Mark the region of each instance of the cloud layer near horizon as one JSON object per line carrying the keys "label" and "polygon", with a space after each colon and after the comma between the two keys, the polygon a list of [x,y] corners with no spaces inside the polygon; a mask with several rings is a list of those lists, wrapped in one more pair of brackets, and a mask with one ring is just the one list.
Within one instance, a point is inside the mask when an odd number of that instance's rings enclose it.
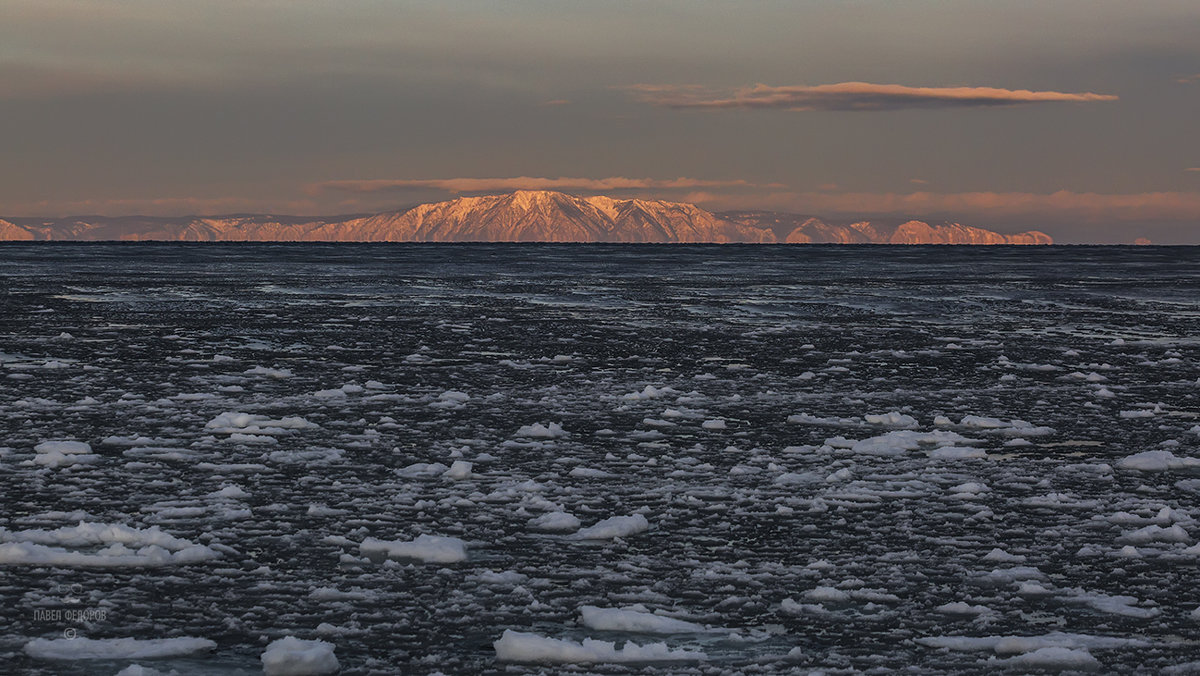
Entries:
{"label": "cloud layer near horizon", "polygon": [[[1176,191],[1132,193],[1099,193],[1060,191],[1049,193],[1019,192],[838,192],[835,187],[812,191],[793,191],[774,186],[753,186],[744,181],[725,181],[629,179],[567,179],[604,189],[561,188],[573,193],[619,193],[623,196],[693,203],[710,211],[761,209],[816,216],[833,222],[882,219],[918,219],[932,222],[951,221],[1008,232],[1031,229],[1042,230],[1062,242],[1125,242],[1149,234],[1156,242],[1195,243],[1192,233],[1200,218],[1200,192]],[[384,190],[360,192],[348,191],[323,192],[298,199],[179,196],[160,198],[93,199],[66,203],[28,202],[1,216],[69,216],[74,214],[129,215],[214,216],[237,213],[263,213],[318,217],[330,215],[376,213],[400,209],[395,193]],[[450,178],[418,181],[418,185],[443,187],[420,187],[407,196],[427,203],[451,198],[467,185]],[[496,180],[512,182],[518,179],[492,179],[487,189],[463,192],[492,193],[511,191],[495,187]],[[675,189],[642,186],[670,183]],[[613,184],[631,186],[621,192],[611,188]],[[520,189],[547,189],[536,188],[519,181]],[[725,183],[735,184],[734,188],[721,187]]]}
{"label": "cloud layer near horizon", "polygon": [[797,111],[878,111],[920,108],[955,108],[988,107],[1043,103],[1116,101],[1119,96],[1107,94],[1020,90],[986,87],[914,87],[892,84],[876,84],[864,82],[842,82],[833,84],[813,86],[771,86],[762,83],[728,92],[722,92],[695,85],[672,85],[640,84],[627,87],[641,102],[672,108],[723,109],[783,109]]}
{"label": "cloud layer near horizon", "polygon": [[1005,192],[985,192],[939,193],[922,191],[909,193],[821,192],[778,192],[756,198],[742,197],[733,198],[712,194],[693,194],[688,197],[712,208],[748,208],[755,202],[762,208],[796,211],[820,216],[835,215],[854,217],[883,216],[937,216],[963,220],[1019,217],[1092,221],[1108,220],[1131,221],[1161,220],[1178,221],[1200,221],[1200,192],[1154,192],[1115,194],[1062,191],[1051,193]]}
{"label": "cloud layer near horizon", "polygon": [[[682,190],[704,188],[743,188],[760,187],[745,180],[707,180],[681,177],[673,179],[661,179],[614,177],[595,178],[561,177],[553,178],[521,176],[508,178],[391,179],[329,181],[308,185],[305,190],[310,194],[317,194],[324,191],[338,191],[354,193],[369,193],[418,189],[435,189],[452,193],[525,190],[573,190],[596,191],[657,190]],[[771,184],[763,187],[779,188],[783,185]]]}
{"label": "cloud layer near horizon", "polygon": [[1143,219],[1200,220],[1200,192],[1169,191],[1115,194],[1061,190],[1051,193],[983,191],[961,192],[892,192],[838,191],[835,187],[813,191],[793,191],[781,184],[756,184],[746,180],[709,180],[683,177],[672,179],[613,177],[594,178],[572,177],[545,178],[523,176],[502,178],[391,179],[329,181],[307,185],[304,191],[313,197],[328,192],[361,195],[415,190],[443,192],[453,196],[462,193],[500,193],[518,190],[546,190],[583,193],[632,192],[654,198],[664,192],[674,193],[672,199],[694,203],[711,210],[734,209],[762,209],[855,217],[904,216],[944,216],[966,220],[983,216],[996,216],[1134,220]]}

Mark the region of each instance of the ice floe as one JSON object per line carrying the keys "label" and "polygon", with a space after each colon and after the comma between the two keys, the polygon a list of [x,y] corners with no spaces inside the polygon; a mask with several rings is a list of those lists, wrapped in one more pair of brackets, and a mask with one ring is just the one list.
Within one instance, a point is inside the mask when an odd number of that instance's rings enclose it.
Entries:
{"label": "ice floe", "polygon": [[34,448],[36,455],[31,463],[54,469],[76,465],[97,463],[102,459],[99,455],[92,453],[92,448],[88,443],[76,441],[48,441],[37,444]]}
{"label": "ice floe", "polygon": [[150,659],[176,657],[214,650],[218,645],[210,639],[187,637],[152,639],[119,638],[99,639],[75,637],[52,639],[33,639],[25,643],[23,650],[28,655],[36,659],[53,660],[95,660]]}
{"label": "ice floe", "polygon": [[579,642],[566,639],[557,639],[531,633],[508,629],[494,644],[497,659],[502,662],[560,664],[671,662],[704,660],[707,656],[701,651],[671,648],[665,643],[638,644],[628,640],[619,649],[614,642],[586,638]]}
{"label": "ice floe", "polygon": [[156,527],[139,528],[118,524],[81,522],[77,525],[52,530],[34,529],[18,531],[0,530],[0,565],[15,565],[96,568],[150,568],[197,563],[217,558],[220,554],[210,547],[172,536]]}
{"label": "ice floe", "polygon": [[262,670],[266,676],[315,676],[334,673],[341,668],[335,653],[334,645],[325,641],[300,639],[292,636],[287,636],[272,641],[261,655]]}
{"label": "ice floe", "polygon": [[575,533],[574,537],[583,540],[602,540],[626,537],[647,531],[649,527],[649,523],[645,516],[640,514],[635,514],[630,516],[615,516],[604,519],[588,527],[581,529]]}
{"label": "ice floe", "polygon": [[395,559],[408,559],[431,563],[455,563],[467,560],[467,544],[459,538],[422,534],[410,541],[394,540],[390,541],[373,538],[365,538],[358,548],[365,554],[378,554]]}

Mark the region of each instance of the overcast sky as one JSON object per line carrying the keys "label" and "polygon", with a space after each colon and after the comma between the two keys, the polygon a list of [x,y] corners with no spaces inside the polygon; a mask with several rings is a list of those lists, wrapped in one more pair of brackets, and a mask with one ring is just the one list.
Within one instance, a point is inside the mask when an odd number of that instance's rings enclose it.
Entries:
{"label": "overcast sky", "polygon": [[838,218],[891,216],[954,220],[1009,232],[1037,226],[1061,241],[1200,241],[1200,1],[1109,0],[885,2],[605,2],[455,2],[256,0],[252,2],[3,0],[0,26],[0,216],[263,212],[313,215],[382,210],[465,194],[545,187],[576,193],[649,196],[698,203],[710,209],[769,208]]}

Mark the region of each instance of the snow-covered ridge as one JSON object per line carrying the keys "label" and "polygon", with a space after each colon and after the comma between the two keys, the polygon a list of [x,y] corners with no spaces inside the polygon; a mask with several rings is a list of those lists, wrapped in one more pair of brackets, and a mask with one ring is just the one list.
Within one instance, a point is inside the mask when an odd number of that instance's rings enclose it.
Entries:
{"label": "snow-covered ridge", "polygon": [[308,241],[537,242],[715,243],[870,243],[893,244],[1051,244],[1051,237],[1037,231],[1008,235],[953,223],[936,226],[916,220],[890,227],[865,221],[835,226],[817,219],[770,212],[735,212],[715,214],[692,204],[640,199],[621,199],[605,196],[580,197],[553,191],[517,191],[509,194],[469,197],[419,205],[409,210],[343,218],[294,218],[263,215],[163,218],[127,217],[98,217],[0,220],[0,240]]}

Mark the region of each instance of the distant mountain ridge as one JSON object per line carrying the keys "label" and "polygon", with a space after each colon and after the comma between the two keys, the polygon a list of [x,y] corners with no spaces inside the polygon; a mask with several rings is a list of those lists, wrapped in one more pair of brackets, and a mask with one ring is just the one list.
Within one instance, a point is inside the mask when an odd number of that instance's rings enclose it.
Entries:
{"label": "distant mountain ridge", "polygon": [[1052,244],[1050,236],[1037,231],[1008,235],[955,223],[934,225],[915,220],[893,225],[865,220],[838,226],[813,217],[766,211],[709,212],[692,204],[640,199],[619,199],[603,196],[582,197],[551,191],[517,191],[509,194],[459,198],[442,202],[423,204],[406,210],[361,216],[305,218],[246,215],[203,217],[97,217],[0,220],[0,240],[253,241],[406,242],[592,242],[673,243],[833,243],[914,244]]}
{"label": "distant mountain ridge", "polygon": [[717,214],[722,217],[745,226],[771,230],[780,242],[789,243],[885,244],[1047,245],[1054,243],[1049,235],[1036,230],[1007,235],[981,228],[952,223],[934,225],[918,220],[896,222],[863,220],[836,226],[816,217],[765,211],[730,211]]}

